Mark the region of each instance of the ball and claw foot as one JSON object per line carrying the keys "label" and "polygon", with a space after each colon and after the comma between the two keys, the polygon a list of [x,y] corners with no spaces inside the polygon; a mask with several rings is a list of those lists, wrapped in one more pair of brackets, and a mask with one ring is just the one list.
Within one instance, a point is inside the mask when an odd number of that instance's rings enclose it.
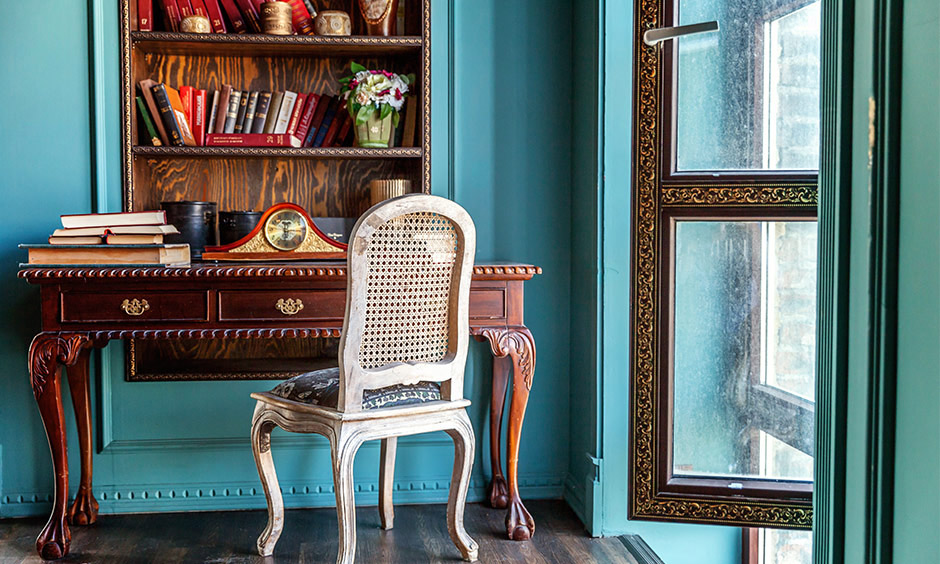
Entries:
{"label": "ball and claw foot", "polygon": [[508,487],[505,479],[501,476],[495,476],[492,480],[490,486],[490,492],[489,496],[490,506],[497,509],[504,509],[508,507],[509,499]]}
{"label": "ball and claw foot", "polygon": [[507,534],[510,540],[519,541],[529,540],[534,535],[535,527],[535,523],[533,519],[522,503],[520,499],[513,499],[510,504],[509,511],[506,518],[506,526]]}
{"label": "ball and claw foot", "polygon": [[86,489],[79,489],[75,499],[67,514],[69,523],[73,525],[90,525],[97,521],[99,506],[91,491]]}
{"label": "ball and claw foot", "polygon": [[56,521],[51,518],[38,537],[36,543],[37,551],[43,560],[55,560],[63,557],[68,553],[70,544],[70,532],[64,520]]}

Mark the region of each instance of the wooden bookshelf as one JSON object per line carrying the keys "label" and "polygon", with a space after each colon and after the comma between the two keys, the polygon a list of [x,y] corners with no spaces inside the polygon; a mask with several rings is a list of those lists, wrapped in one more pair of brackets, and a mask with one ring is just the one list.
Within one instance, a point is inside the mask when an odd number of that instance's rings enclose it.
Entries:
{"label": "wooden bookshelf", "polygon": [[[275,36],[256,34],[193,34],[162,31],[142,32],[137,30],[136,0],[121,0],[122,137],[124,156],[124,207],[127,211],[159,208],[162,201],[205,200],[218,202],[220,210],[262,210],[278,202],[293,202],[303,207],[313,216],[357,216],[369,207],[368,181],[383,178],[410,178],[415,191],[430,193],[430,0],[405,0],[406,16],[404,34],[392,37],[354,36]],[[189,85],[212,92],[227,83],[240,90],[285,90],[334,94],[339,91],[338,79],[348,75],[350,61],[400,73],[414,73],[418,80],[411,92],[419,98],[415,147],[368,149],[353,147],[309,148],[232,147],[156,147],[139,144],[135,99],[137,82],[148,78],[174,86]],[[354,34],[364,31],[355,0],[319,0],[320,9],[342,9],[352,16]],[[155,30],[163,27],[157,17]]]}

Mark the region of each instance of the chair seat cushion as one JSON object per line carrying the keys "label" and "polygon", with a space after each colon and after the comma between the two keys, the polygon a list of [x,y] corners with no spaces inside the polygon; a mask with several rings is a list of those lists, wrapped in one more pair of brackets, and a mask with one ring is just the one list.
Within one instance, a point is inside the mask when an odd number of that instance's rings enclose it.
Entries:
{"label": "chair seat cushion", "polygon": [[[333,408],[337,406],[339,387],[339,368],[335,367],[310,372],[293,377],[277,385],[270,393],[287,400]],[[396,385],[374,390],[365,390],[363,394],[363,409],[371,409],[424,403],[441,400],[440,384],[431,382],[420,382],[413,385]]]}

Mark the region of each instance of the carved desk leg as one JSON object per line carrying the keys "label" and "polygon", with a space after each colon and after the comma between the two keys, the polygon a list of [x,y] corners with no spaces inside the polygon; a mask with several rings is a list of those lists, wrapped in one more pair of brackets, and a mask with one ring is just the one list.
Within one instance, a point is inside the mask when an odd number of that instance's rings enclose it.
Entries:
{"label": "carved desk leg", "polygon": [[61,335],[54,333],[40,333],[32,341],[29,353],[29,365],[32,387],[39,409],[49,444],[54,466],[55,490],[53,508],[49,520],[36,541],[37,551],[43,559],[57,559],[69,553],[70,533],[65,518],[68,495],[68,467],[65,429],[59,370],[60,365],[73,366],[90,341],[86,335],[78,334]]}
{"label": "carved desk leg", "polygon": [[483,329],[479,334],[489,341],[493,355],[499,358],[508,357],[512,361],[513,375],[512,381],[513,393],[510,409],[507,455],[507,468],[509,491],[509,506],[506,519],[507,534],[511,540],[528,540],[534,534],[535,522],[524,506],[518,491],[518,456],[521,437],[521,432],[527,401],[533,380],[535,363],[535,344],[531,333],[523,326],[512,326],[507,328]]}
{"label": "carved desk leg", "polygon": [[96,522],[98,513],[98,503],[95,499],[92,492],[92,450],[93,446],[90,393],[89,370],[89,361],[90,347],[83,347],[77,360],[73,365],[67,365],[66,369],[77,425],[80,449],[81,467],[81,474],[80,485],[74,501],[68,512],[69,523],[73,525],[88,525]]}
{"label": "carved desk leg", "polygon": [[490,408],[490,454],[493,477],[490,486],[489,501],[493,508],[504,509],[508,507],[509,500],[507,484],[502,470],[501,457],[501,438],[502,420],[505,404],[509,375],[512,369],[512,362],[510,358],[494,356],[493,361],[493,367],[492,396]]}

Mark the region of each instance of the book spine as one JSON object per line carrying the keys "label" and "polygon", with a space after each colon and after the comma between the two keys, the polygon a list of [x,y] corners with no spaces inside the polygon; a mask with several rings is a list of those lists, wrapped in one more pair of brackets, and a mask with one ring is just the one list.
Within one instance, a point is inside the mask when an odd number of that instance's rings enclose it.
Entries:
{"label": "book spine", "polygon": [[185,86],[185,85],[178,88],[180,99],[182,103],[182,109],[187,118],[189,124],[193,123],[192,113],[193,103],[193,93],[195,89],[191,86]]}
{"label": "book spine", "polygon": [[222,133],[234,133],[234,129],[236,124],[240,105],[241,95],[241,91],[233,90],[230,93],[227,110],[225,116],[224,128]]}
{"label": "book spine", "polygon": [[292,10],[292,25],[296,33],[300,35],[314,35],[313,25],[313,21],[310,13],[302,0],[283,0],[291,6]]}
{"label": "book spine", "polygon": [[232,26],[234,32],[238,34],[243,34],[247,32],[245,21],[234,0],[219,0]]}
{"label": "book spine", "polygon": [[343,126],[338,135],[334,146],[352,146],[355,137],[354,128],[354,118],[348,114],[346,114]]}
{"label": "book spine", "polygon": [[250,132],[255,119],[259,91],[254,91],[249,93],[249,99],[245,115],[245,120],[242,129],[242,133],[246,133]]}
{"label": "book spine", "polygon": [[264,132],[264,126],[267,119],[267,113],[271,100],[271,92],[263,91],[259,92],[258,104],[255,116],[255,120],[250,133],[260,134]]}
{"label": "book spine", "polygon": [[156,146],[162,146],[162,143],[156,131],[142,96],[136,96],[136,102],[139,114],[145,126],[151,145]]}
{"label": "book spine", "polygon": [[219,104],[220,92],[217,90],[212,92],[211,101],[209,104],[209,115],[206,121],[206,134],[213,133],[217,122]]}
{"label": "book spine", "polygon": [[405,108],[404,128],[404,132],[401,145],[407,147],[411,147],[415,146],[416,132],[416,124],[418,111],[417,100],[416,96],[410,96],[407,101]]}
{"label": "book spine", "polygon": [[288,125],[286,132],[287,134],[292,136],[296,131],[302,115],[307,95],[300,93],[297,96]]}
{"label": "book spine", "polygon": [[242,133],[248,104],[249,98],[249,91],[241,91],[235,125],[233,133]]}
{"label": "book spine", "polygon": [[137,5],[138,27],[138,31],[153,31],[152,25],[153,13],[152,0],[138,0]]}
{"label": "book spine", "polygon": [[259,16],[250,0],[236,0],[238,6],[246,23],[249,30],[254,33],[260,33],[261,31]]}
{"label": "book spine", "polygon": [[212,28],[214,33],[226,33],[227,29],[222,15],[222,11],[218,0],[204,0],[204,2]]}
{"label": "book spine", "polygon": [[270,103],[266,113],[267,117],[262,133],[274,133],[274,129],[280,112],[280,108],[283,102],[284,91],[277,91],[272,94]]}
{"label": "book spine", "polygon": [[160,113],[160,117],[164,124],[172,145],[181,146],[185,144],[183,139],[181,130],[169,101],[165,85],[161,84],[156,84],[152,89],[152,95]]}
{"label": "book spine", "polygon": [[280,107],[277,114],[274,127],[272,132],[276,134],[286,134],[298,96],[296,92],[284,91]]}
{"label": "book spine", "polygon": [[321,124],[326,112],[333,100],[333,96],[323,96],[320,100],[310,125],[310,129],[308,132],[303,145],[305,147],[312,147]]}
{"label": "book spine", "polygon": [[206,107],[207,91],[199,89],[194,91],[193,99],[194,99],[193,123],[195,141],[197,146],[202,146],[205,144],[206,126]]}
{"label": "book spine", "polygon": [[162,120],[157,106],[153,98],[152,87],[157,83],[149,78],[139,82],[140,87],[157,130],[163,145],[167,146],[171,144]]}
{"label": "book spine", "polygon": [[342,114],[342,119],[336,135],[333,140],[330,146],[335,147],[342,146],[346,136],[351,128],[352,118],[345,109]]}
{"label": "book spine", "polygon": [[181,16],[181,20],[194,14],[190,0],[176,0],[177,4],[178,4]]}
{"label": "book spine", "polygon": [[178,90],[167,86],[165,88],[168,100],[178,123],[185,146],[195,146],[195,141],[192,134],[192,129],[187,117],[187,113],[184,108]]}
{"label": "book spine", "polygon": [[309,131],[315,110],[319,104],[319,95],[314,93],[310,93],[307,98],[302,117],[295,133],[294,136],[298,141],[297,146],[302,146]]}
{"label": "book spine", "polygon": [[182,18],[176,0],[160,0],[166,21],[165,23],[168,30],[175,32],[179,31],[179,26]]}
{"label": "book spine", "polygon": [[[194,14],[209,18],[208,11],[203,0],[190,0],[193,10]],[[210,26],[211,24],[211,18],[210,20]]]}
{"label": "book spine", "polygon": [[224,133],[227,114],[228,112],[230,97],[232,93],[232,86],[224,83],[221,92],[220,92],[217,116],[213,133]]}
{"label": "book spine", "polygon": [[326,136],[327,132],[335,117],[339,104],[339,98],[333,98],[328,106],[313,142],[313,147],[321,147]]}
{"label": "book spine", "polygon": [[212,134],[207,137],[207,146],[233,146],[256,147],[292,147],[290,136],[283,134]]}
{"label": "book spine", "polygon": [[346,102],[342,101],[337,109],[328,129],[320,146],[325,147],[332,147],[335,140],[343,121],[343,117],[346,113]]}

